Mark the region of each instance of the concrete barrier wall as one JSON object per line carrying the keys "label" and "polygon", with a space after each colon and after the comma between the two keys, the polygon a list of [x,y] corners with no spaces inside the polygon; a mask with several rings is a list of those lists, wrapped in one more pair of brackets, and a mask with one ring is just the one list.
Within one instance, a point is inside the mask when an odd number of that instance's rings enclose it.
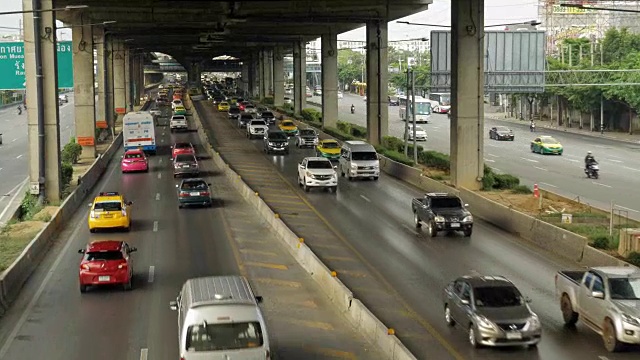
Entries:
{"label": "concrete barrier wall", "polygon": [[[263,218],[269,222],[275,232],[294,258],[311,276],[336,306],[338,310],[346,316],[361,334],[365,336],[372,344],[378,345],[389,359],[400,360],[416,359],[395,335],[388,335],[389,329],[379,320],[358,300],[353,298],[353,294],[338,278],[333,276],[331,271],[313,252],[279,217],[262,199],[259,194],[248,186],[235,171],[233,171],[211,144],[204,130],[197,111],[193,108],[193,118],[196,125],[198,135],[203,145],[218,167],[223,170],[224,176],[231,181],[237,191],[257,209]],[[187,100],[189,107],[191,107],[191,101]]]}

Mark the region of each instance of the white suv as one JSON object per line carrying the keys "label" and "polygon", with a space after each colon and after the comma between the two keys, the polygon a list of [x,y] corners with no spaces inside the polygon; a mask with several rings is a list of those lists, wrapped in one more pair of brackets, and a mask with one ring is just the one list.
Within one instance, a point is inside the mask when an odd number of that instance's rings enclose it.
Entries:
{"label": "white suv", "polygon": [[298,184],[308,193],[312,187],[323,187],[328,189],[333,192],[336,192],[338,184],[338,176],[336,170],[337,167],[333,165],[329,159],[321,157],[305,157],[298,165]]}
{"label": "white suv", "polygon": [[[416,125],[415,130],[415,135],[416,141],[427,141],[428,137],[426,131],[420,126]],[[408,124],[408,140],[413,140],[413,124]]]}
{"label": "white suv", "polygon": [[188,130],[188,126],[186,117],[183,115],[173,115],[170,120],[170,131],[172,132],[182,130]]}
{"label": "white suv", "polygon": [[251,120],[251,122],[247,124],[246,130],[246,134],[247,138],[251,139],[254,137],[258,137],[262,138],[265,135],[269,128],[267,124],[264,120]]}

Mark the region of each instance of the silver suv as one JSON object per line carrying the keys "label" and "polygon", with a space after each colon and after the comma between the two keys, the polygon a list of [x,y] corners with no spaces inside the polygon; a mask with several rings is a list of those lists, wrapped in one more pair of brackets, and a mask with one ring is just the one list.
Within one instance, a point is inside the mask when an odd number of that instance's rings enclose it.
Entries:
{"label": "silver suv", "polygon": [[180,176],[186,176],[184,175],[193,176],[197,176],[200,174],[199,165],[195,155],[191,154],[179,154],[175,156],[173,161],[174,173],[174,178]]}

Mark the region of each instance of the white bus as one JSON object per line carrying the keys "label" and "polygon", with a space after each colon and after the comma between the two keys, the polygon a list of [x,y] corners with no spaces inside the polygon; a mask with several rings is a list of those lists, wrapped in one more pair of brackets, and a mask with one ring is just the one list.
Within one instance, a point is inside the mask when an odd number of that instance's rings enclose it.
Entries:
{"label": "white bus", "polygon": [[149,112],[145,111],[140,111],[136,112],[130,112],[125,115],[123,119],[123,142],[125,151],[132,149],[140,149],[151,154],[155,154],[157,150],[156,143],[156,139],[153,115]]}
{"label": "white bus", "polygon": [[450,93],[429,93],[429,99],[431,102],[431,104],[434,113],[448,113],[451,107],[451,100]]}
{"label": "white bus", "polygon": [[[431,115],[431,102],[421,96],[415,96],[416,108],[416,123],[428,123]],[[399,109],[399,114],[402,121],[405,121],[406,114],[407,104],[411,102],[411,97],[409,97],[409,101],[407,101],[407,95],[398,95]],[[411,107],[409,107],[409,121],[412,121]]]}

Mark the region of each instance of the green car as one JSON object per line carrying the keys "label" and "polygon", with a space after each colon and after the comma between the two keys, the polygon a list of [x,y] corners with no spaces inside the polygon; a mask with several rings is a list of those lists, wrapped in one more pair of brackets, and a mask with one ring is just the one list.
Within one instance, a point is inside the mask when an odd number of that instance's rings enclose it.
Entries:
{"label": "green car", "polygon": [[563,145],[551,136],[539,136],[532,141],[530,146],[531,152],[538,153],[543,155],[548,154],[555,154],[562,155],[563,151]]}
{"label": "green car", "polygon": [[176,185],[179,204],[179,208],[182,208],[186,206],[201,206],[212,207],[212,202],[210,188],[210,184],[206,183],[204,179],[200,178],[190,178],[182,180],[180,184]]}

